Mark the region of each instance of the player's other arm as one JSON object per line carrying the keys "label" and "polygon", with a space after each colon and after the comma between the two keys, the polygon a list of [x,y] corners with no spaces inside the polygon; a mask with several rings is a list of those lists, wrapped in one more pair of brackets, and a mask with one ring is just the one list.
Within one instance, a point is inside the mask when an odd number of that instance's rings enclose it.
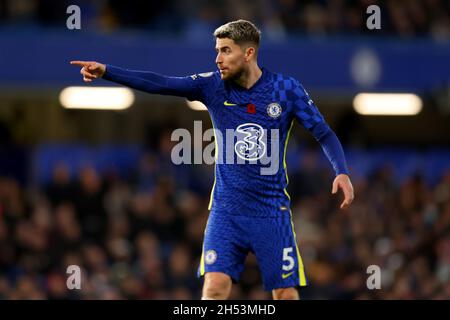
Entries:
{"label": "player's other arm", "polygon": [[336,174],[332,187],[332,194],[336,194],[341,188],[344,194],[344,199],[340,207],[342,209],[346,208],[354,201],[354,190],[350,179],[343,149],[341,144],[338,138],[332,129],[324,122],[316,125],[311,131],[316,140],[319,142],[325,154],[332,165]]}
{"label": "player's other arm", "polygon": [[191,77],[170,77],[147,71],[130,70],[110,65],[100,63],[93,61],[71,61],[71,65],[76,65],[82,67],[80,71],[85,82],[91,82],[96,79],[101,78],[135,89],[150,93],[166,95],[182,96],[192,100],[200,100],[198,83],[195,83]]}
{"label": "player's other arm", "polygon": [[325,121],[322,115],[312,100],[300,84],[296,92],[296,96],[300,98],[295,102],[295,114],[300,123],[309,131],[320,144],[325,154],[332,165],[335,172],[336,176],[333,182],[332,191],[333,194],[337,193],[338,189],[342,189],[344,195],[344,199],[340,207],[341,209],[346,208],[351,204],[354,198],[354,192],[352,184],[350,180],[349,173],[342,145],[334,132]]}

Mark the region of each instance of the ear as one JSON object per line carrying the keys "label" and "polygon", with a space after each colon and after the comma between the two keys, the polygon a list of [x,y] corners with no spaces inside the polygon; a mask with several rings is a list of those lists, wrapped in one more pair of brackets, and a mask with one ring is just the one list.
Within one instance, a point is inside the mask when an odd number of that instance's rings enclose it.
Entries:
{"label": "ear", "polygon": [[247,62],[249,61],[254,57],[255,53],[255,48],[250,46],[251,47],[246,48],[245,53],[245,61]]}

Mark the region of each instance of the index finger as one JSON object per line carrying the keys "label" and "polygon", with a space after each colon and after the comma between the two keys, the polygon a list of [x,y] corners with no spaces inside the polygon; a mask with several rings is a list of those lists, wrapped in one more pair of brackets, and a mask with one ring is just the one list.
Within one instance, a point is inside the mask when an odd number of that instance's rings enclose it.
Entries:
{"label": "index finger", "polygon": [[73,65],[84,66],[82,67],[89,65],[89,62],[87,61],[70,61],[70,64]]}

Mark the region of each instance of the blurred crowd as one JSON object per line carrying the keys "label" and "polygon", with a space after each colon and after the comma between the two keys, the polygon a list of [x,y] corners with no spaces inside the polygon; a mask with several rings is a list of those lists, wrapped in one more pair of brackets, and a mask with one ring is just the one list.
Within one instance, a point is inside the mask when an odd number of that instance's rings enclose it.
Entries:
{"label": "blurred crowd", "polygon": [[240,18],[254,21],[263,31],[266,38],[276,40],[294,34],[310,35],[314,36],[321,35],[361,34],[369,32],[366,26],[366,21],[369,16],[366,12],[368,6],[375,4],[381,8],[381,30],[377,30],[375,34],[392,35],[405,37],[414,36],[431,36],[437,38],[448,38],[450,30],[450,3],[445,0],[389,0],[385,1],[375,0],[257,0],[251,1],[229,0],[201,0],[197,1],[187,0],[177,0],[159,1],[137,0],[122,1],[116,0],[0,0],[0,25],[51,26],[64,28],[67,17],[66,10],[69,5],[76,4],[81,8],[83,29],[91,31],[111,31],[122,29],[133,28],[156,32],[165,35],[176,35],[194,39],[202,39],[223,23]]}
{"label": "blurred crowd", "polygon": [[[178,166],[170,164],[171,141],[163,134],[157,148],[147,150],[133,175],[123,178],[113,170],[99,171],[88,164],[73,176],[63,162],[54,166],[51,182],[43,186],[32,183],[23,185],[10,176],[0,177],[0,299],[200,299],[202,282],[196,275],[201,253],[204,228],[208,217],[209,194],[213,179],[213,166],[202,165]],[[330,195],[332,176],[329,166],[320,165],[321,149],[317,146],[297,156],[293,147],[288,161],[294,223],[310,286],[300,291],[302,299],[450,299],[450,172],[443,174],[437,185],[426,185],[419,174],[400,182],[396,181],[391,166],[381,167],[366,176],[353,177],[356,199],[348,211],[337,210],[342,197]],[[263,291],[259,270],[254,256],[250,253],[240,282],[233,286],[231,299],[271,299],[270,293]],[[66,269],[70,265],[81,266],[81,290],[68,290]],[[371,264],[381,268],[381,290],[369,290],[366,285],[367,269]]]}

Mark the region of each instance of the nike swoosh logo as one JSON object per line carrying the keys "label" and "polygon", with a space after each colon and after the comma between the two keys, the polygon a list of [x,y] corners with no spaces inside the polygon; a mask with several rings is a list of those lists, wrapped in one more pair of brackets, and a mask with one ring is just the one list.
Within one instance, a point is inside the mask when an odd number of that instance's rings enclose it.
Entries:
{"label": "nike swoosh logo", "polygon": [[293,274],[293,272],[291,272],[287,274],[282,274],[282,279],[286,279],[287,278]]}
{"label": "nike swoosh logo", "polygon": [[226,106],[236,106],[237,104],[230,103],[227,101],[225,101],[224,104]]}

